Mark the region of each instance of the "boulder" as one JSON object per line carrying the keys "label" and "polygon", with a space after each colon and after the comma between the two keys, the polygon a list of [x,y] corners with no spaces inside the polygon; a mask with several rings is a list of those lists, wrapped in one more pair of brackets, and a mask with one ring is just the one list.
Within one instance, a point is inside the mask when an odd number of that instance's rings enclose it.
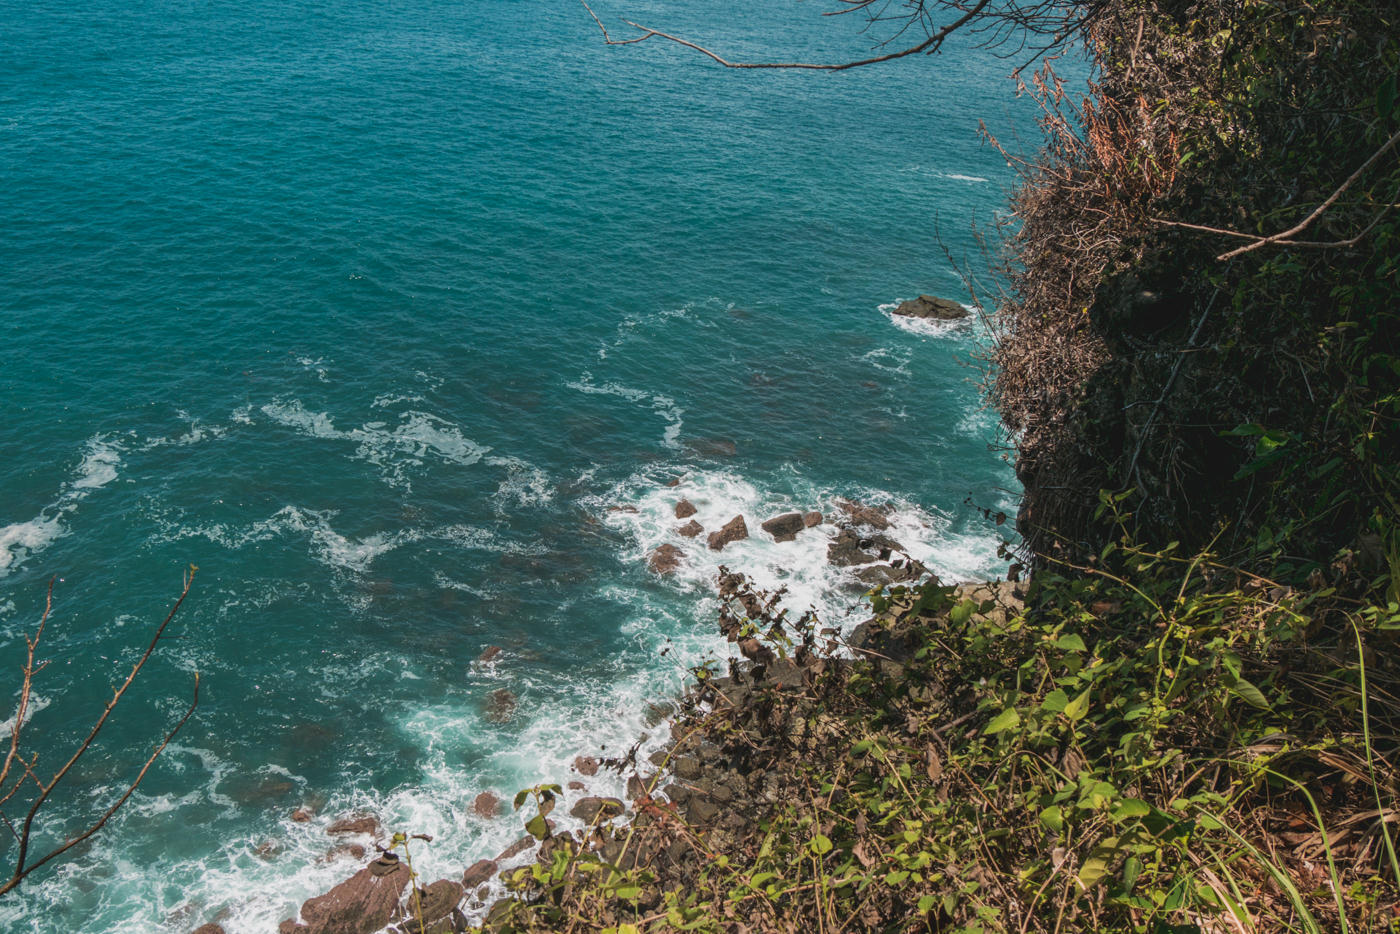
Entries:
{"label": "boulder", "polygon": [[484,715],[488,721],[499,724],[507,723],[514,718],[517,705],[517,697],[508,689],[502,688],[494,691],[488,697]]}
{"label": "boulder", "polygon": [[485,648],[480,654],[477,659],[477,663],[486,664],[492,662],[503,650],[501,646],[491,645]]}
{"label": "boulder", "polygon": [[350,878],[323,895],[308,900],[303,904],[300,914],[310,934],[373,934],[387,926],[399,904],[400,896],[410,882],[411,874],[407,867],[391,854],[386,853]]}
{"label": "boulder", "polygon": [[[419,931],[420,925],[428,930],[449,932],[466,930],[466,921],[457,908],[467,892],[461,883],[443,879],[432,883],[418,893],[417,903],[412,899],[408,900],[407,908],[412,920],[401,925],[399,930],[405,933]],[[412,917],[421,911],[421,919]]]}
{"label": "boulder", "polygon": [[671,488],[678,487],[681,483],[683,478],[680,476],[676,476],[667,481],[665,485],[666,487]]}
{"label": "boulder", "polygon": [[685,519],[695,515],[698,511],[696,507],[687,499],[682,499],[675,506],[674,512],[676,519]]}
{"label": "boulder", "polygon": [[496,862],[505,862],[524,852],[532,847],[537,842],[534,837],[527,835],[508,847],[497,856]]}
{"label": "boulder", "polygon": [[363,859],[366,854],[365,846],[358,844],[342,844],[337,846],[330,848],[322,858],[322,862],[332,862],[344,858],[349,858],[357,861]]}
{"label": "boulder", "polygon": [[578,756],[573,761],[572,765],[574,770],[586,776],[594,776],[598,773],[600,765],[599,761],[595,757]]}
{"label": "boulder", "polygon": [[190,934],[225,934],[224,929],[219,924],[209,923],[193,930]]}
{"label": "boulder", "polygon": [[605,820],[619,816],[625,812],[625,804],[619,798],[591,796],[580,799],[571,809],[571,816],[590,823],[596,819]]}
{"label": "boulder", "polygon": [[664,543],[656,548],[648,558],[648,566],[653,572],[663,575],[669,575],[674,573],[682,563],[683,552],[677,547],[668,543]]}
{"label": "boulder", "polygon": [[497,871],[498,866],[495,860],[483,859],[476,862],[465,871],[462,880],[462,884],[466,889],[471,889],[486,883]]}
{"label": "boulder", "polygon": [[797,533],[809,527],[805,524],[803,514],[795,512],[780,515],[762,522],[761,527],[771,535],[776,542],[786,542],[795,540]]}
{"label": "boulder", "polygon": [[897,315],[918,318],[928,318],[942,320],[956,320],[968,317],[969,311],[961,304],[953,300],[927,295],[919,295],[916,299],[908,300],[900,303],[893,313]]}
{"label": "boulder", "polygon": [[290,819],[294,822],[302,823],[310,821],[314,813],[309,807],[301,807],[291,812]]}
{"label": "boulder", "polygon": [[803,514],[803,519],[804,527],[811,528],[822,524],[824,518],[822,513],[818,511],[810,511]]}
{"label": "boulder", "polygon": [[888,517],[891,510],[886,507],[876,507],[863,504],[844,499],[837,499],[836,504],[841,511],[845,513],[852,523],[856,525],[867,526],[882,531],[890,527]]}
{"label": "boulder", "polygon": [[828,545],[827,557],[830,564],[840,567],[845,567],[875,563],[877,558],[861,549],[861,537],[852,529],[842,529]]}
{"label": "boulder", "polygon": [[502,802],[499,797],[488,791],[484,791],[476,796],[473,802],[473,811],[479,816],[486,818],[493,818],[499,814]]}
{"label": "boulder", "polygon": [[701,534],[704,530],[702,526],[695,520],[693,519],[684,525],[679,527],[675,530],[678,535],[688,538],[694,538]]}
{"label": "boulder", "polygon": [[366,834],[372,836],[377,835],[380,825],[376,817],[366,815],[344,818],[337,820],[327,827],[326,833],[331,835],[348,834]]}
{"label": "boulder", "polygon": [[718,531],[710,534],[707,541],[709,549],[715,551],[721,551],[727,544],[747,539],[749,534],[743,515],[737,515]]}
{"label": "boulder", "polygon": [[278,934],[304,934],[311,930],[308,926],[299,923],[292,919],[286,919],[281,922],[278,927]]}

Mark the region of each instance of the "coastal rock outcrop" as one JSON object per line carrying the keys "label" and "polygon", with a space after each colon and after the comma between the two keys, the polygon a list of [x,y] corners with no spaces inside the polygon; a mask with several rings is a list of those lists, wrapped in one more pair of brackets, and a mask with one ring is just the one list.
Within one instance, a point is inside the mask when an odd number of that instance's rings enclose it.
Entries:
{"label": "coastal rock outcrop", "polygon": [[673,574],[682,562],[683,553],[677,546],[667,543],[663,543],[654,550],[648,559],[648,566],[655,573],[665,575]]}
{"label": "coastal rock outcrop", "polygon": [[837,499],[835,502],[837,506],[853,524],[872,528],[881,531],[890,528],[889,516],[891,511],[888,507],[880,507],[859,503],[845,499]]}
{"label": "coastal rock outcrop", "polygon": [[581,799],[575,803],[569,812],[571,816],[590,823],[596,820],[605,820],[622,815],[625,811],[625,803],[616,798],[608,797],[589,796]]}
{"label": "coastal rock outcrop", "polygon": [[399,903],[400,896],[411,880],[411,872],[392,854],[386,853],[325,894],[308,900],[303,904],[300,913],[304,923],[286,929],[306,931],[310,934],[373,934],[388,925]]}
{"label": "coastal rock outcrop", "polygon": [[698,511],[697,507],[687,499],[682,499],[676,505],[674,509],[674,514],[677,519],[685,519],[695,515]]}
{"label": "coastal rock outcrop", "polygon": [[719,551],[732,542],[748,539],[749,535],[748,529],[742,514],[733,518],[718,531],[710,534],[707,541],[709,549],[715,551]]}
{"label": "coastal rock outcrop", "polygon": [[961,304],[953,300],[927,295],[919,295],[916,299],[908,300],[900,303],[893,313],[897,315],[917,318],[945,320],[955,320],[968,317],[969,311]]}
{"label": "coastal rock outcrop", "polygon": [[761,527],[771,535],[776,542],[786,542],[795,540],[797,533],[807,528],[803,514],[796,512],[791,512],[774,517],[761,523]]}
{"label": "coastal rock outcrop", "polygon": [[700,535],[704,531],[703,526],[693,519],[684,525],[675,529],[676,533],[687,538],[694,538]]}
{"label": "coastal rock outcrop", "polygon": [[339,819],[327,827],[326,833],[331,835],[350,834],[367,834],[371,836],[376,835],[379,829],[379,821],[371,815],[361,815],[356,817],[350,817]]}

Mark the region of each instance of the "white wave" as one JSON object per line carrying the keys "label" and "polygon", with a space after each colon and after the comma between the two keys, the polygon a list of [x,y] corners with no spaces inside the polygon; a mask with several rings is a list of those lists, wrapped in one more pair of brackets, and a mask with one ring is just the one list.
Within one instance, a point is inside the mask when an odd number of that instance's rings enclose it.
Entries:
{"label": "white wave", "polygon": [[548,474],[526,461],[513,457],[487,457],[488,464],[505,468],[506,476],[501,482],[494,497],[498,505],[498,511],[504,513],[507,506],[528,507],[540,507],[554,501],[555,489]]}
{"label": "white wave", "polygon": [[905,376],[911,375],[908,368],[912,355],[907,349],[887,348],[878,348],[862,355],[860,359],[877,369],[883,372]]}
{"label": "white wave", "polygon": [[[47,708],[50,704],[51,700],[36,693],[31,693],[22,726],[27,726],[35,714]],[[14,733],[16,718],[18,714],[18,699],[15,711],[5,720],[0,723],[0,739],[7,739]],[[21,730],[21,738],[25,734]]]}
{"label": "white wave", "polygon": [[639,404],[646,404],[668,423],[663,433],[662,443],[667,448],[678,449],[683,420],[684,409],[680,408],[674,399],[663,394],[653,394],[643,390],[623,386],[613,381],[600,385],[594,384],[591,372],[585,370],[578,380],[567,383],[568,388],[588,394],[612,395]]}
{"label": "white wave", "polygon": [[86,442],[82,459],[71,478],[63,486],[57,498],[32,519],[0,526],[0,578],[62,537],[67,531],[65,519],[77,509],[82,500],[116,480],[123,462],[121,445],[104,435],[97,435]]}

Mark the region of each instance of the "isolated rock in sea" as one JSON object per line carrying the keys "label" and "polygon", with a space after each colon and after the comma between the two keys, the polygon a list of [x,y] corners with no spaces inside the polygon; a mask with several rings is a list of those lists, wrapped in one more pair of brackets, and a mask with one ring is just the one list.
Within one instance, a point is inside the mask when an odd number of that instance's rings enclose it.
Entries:
{"label": "isolated rock in sea", "polygon": [[743,515],[737,515],[718,531],[710,534],[708,538],[708,546],[710,550],[718,551],[723,549],[727,544],[749,538],[749,533]]}
{"label": "isolated rock in sea", "polygon": [[327,863],[346,858],[357,860],[362,860],[366,854],[365,846],[358,844],[342,844],[328,849],[321,860]]}
{"label": "isolated rock in sea", "polygon": [[970,313],[965,307],[956,301],[928,295],[920,295],[915,299],[901,302],[893,314],[917,318],[929,318],[943,320],[955,320],[967,317]]}
{"label": "isolated rock in sea", "polygon": [[687,538],[695,538],[704,531],[703,526],[693,519],[684,525],[675,529],[676,533]]}
{"label": "isolated rock in sea", "polygon": [[488,791],[484,791],[476,796],[473,802],[473,811],[479,816],[486,818],[493,818],[499,814],[502,802],[498,796]]}
{"label": "isolated rock in sea", "polygon": [[846,567],[873,563],[878,559],[860,548],[861,538],[858,533],[850,529],[842,529],[828,545],[827,558],[831,566]]}
{"label": "isolated rock in sea", "polygon": [[411,872],[393,854],[385,854],[327,893],[305,901],[301,909],[301,916],[310,934],[373,934],[388,925],[399,902],[400,895],[410,882]]}
{"label": "isolated rock in sea", "polygon": [[776,542],[786,542],[795,540],[797,533],[807,528],[802,513],[793,512],[780,515],[762,522],[761,527],[771,535]]}
{"label": "isolated rock in sea", "polygon": [[480,654],[477,659],[478,663],[485,664],[492,662],[503,650],[501,646],[493,645],[488,645]]}
{"label": "isolated rock in sea", "polygon": [[818,511],[811,511],[803,514],[803,520],[805,528],[811,528],[822,524],[824,518],[822,513]]}
{"label": "isolated rock in sea", "polygon": [[514,693],[507,689],[502,688],[494,691],[488,696],[484,714],[488,721],[499,724],[507,723],[514,717],[517,706],[517,699]]}
{"label": "isolated rock in sea", "polygon": [[377,834],[380,825],[378,819],[371,815],[359,815],[361,816],[343,818],[334,822],[326,828],[326,833],[331,835],[348,834],[367,834],[373,836]]}
{"label": "isolated rock in sea", "polygon": [[891,510],[887,507],[870,506],[845,499],[837,499],[836,504],[852,523],[873,528],[882,531],[887,529],[891,526],[888,517]]}
{"label": "isolated rock in sea", "polygon": [[696,514],[698,510],[688,499],[682,499],[675,506],[674,512],[676,519],[684,519]]}
{"label": "isolated rock in sea", "polygon": [[666,575],[674,573],[682,562],[683,552],[677,547],[668,543],[663,543],[648,557],[648,566],[655,573]]}
{"label": "isolated rock in sea", "polygon": [[294,822],[302,823],[310,821],[314,813],[309,807],[301,807],[291,812],[290,819]]}
{"label": "isolated rock in sea", "polygon": [[572,765],[574,770],[586,776],[594,776],[598,773],[600,765],[599,761],[595,757],[577,756],[573,761]]}
{"label": "isolated rock in sea", "polygon": [[679,486],[684,478],[680,476],[676,476],[666,482],[665,487],[672,488]]}
{"label": "isolated rock in sea", "polygon": [[571,816],[590,823],[596,819],[605,820],[622,815],[625,811],[625,804],[619,798],[590,796],[581,799],[570,809]]}
{"label": "isolated rock in sea", "polygon": [[483,859],[476,862],[465,871],[462,880],[462,885],[468,889],[473,889],[489,880],[497,872],[498,865],[495,860]]}
{"label": "isolated rock in sea", "polygon": [[210,923],[201,926],[193,930],[190,934],[225,934],[224,930],[219,924]]}

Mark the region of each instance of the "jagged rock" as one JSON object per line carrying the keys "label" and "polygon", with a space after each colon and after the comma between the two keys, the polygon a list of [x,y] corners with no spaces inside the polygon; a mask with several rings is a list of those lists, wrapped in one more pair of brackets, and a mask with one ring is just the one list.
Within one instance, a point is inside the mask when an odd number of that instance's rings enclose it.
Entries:
{"label": "jagged rock", "polygon": [[672,763],[674,775],[684,780],[695,780],[701,777],[703,770],[700,760],[694,756],[688,755],[675,757]]}
{"label": "jagged rock", "polygon": [[486,883],[496,873],[498,866],[497,861],[489,859],[483,859],[476,862],[465,871],[462,880],[462,884],[466,889],[471,889]]}
{"label": "jagged rock", "polygon": [[682,562],[683,552],[677,547],[668,543],[663,543],[649,556],[648,566],[654,573],[666,575],[673,574]]}
{"label": "jagged rock", "polygon": [[477,659],[477,663],[485,664],[489,663],[495,659],[503,650],[501,646],[491,645],[485,648],[480,654]]}
{"label": "jagged rock", "polygon": [[720,809],[715,803],[699,796],[692,796],[686,806],[687,816],[690,822],[698,824],[710,824],[717,820],[720,815]]}
{"label": "jagged rock", "polygon": [[278,934],[303,934],[310,931],[309,927],[303,924],[298,923],[292,919],[287,919],[280,922],[278,929]]}
{"label": "jagged rock", "polygon": [[254,852],[256,856],[266,861],[271,861],[280,853],[282,849],[281,845],[274,841],[268,840],[258,845]]}
{"label": "jagged rock", "polygon": [[681,476],[677,476],[668,481],[665,485],[666,487],[671,488],[678,487],[681,483],[683,478]]}
{"label": "jagged rock", "polygon": [[970,313],[965,307],[956,301],[928,295],[920,295],[915,299],[901,302],[893,313],[899,315],[918,318],[930,318],[942,320],[955,320],[967,317]]}
{"label": "jagged rock", "polygon": [[346,834],[367,834],[373,836],[377,834],[380,826],[379,821],[374,816],[362,815],[362,816],[339,819],[326,828],[326,833],[331,835]]}
{"label": "jagged rock", "polygon": [[675,529],[676,533],[683,537],[690,538],[695,538],[704,531],[703,526],[693,519],[684,525]]}
{"label": "jagged rock", "polygon": [[861,537],[853,529],[842,529],[834,540],[828,544],[827,561],[834,566],[845,567],[874,563],[877,558],[861,549]]}
{"label": "jagged rock", "polygon": [[494,691],[489,695],[484,713],[486,719],[491,722],[501,724],[508,722],[514,718],[517,705],[517,699],[514,693],[507,689],[503,688]]}
{"label": "jagged rock", "polygon": [[410,882],[411,872],[391,854],[384,855],[323,895],[307,900],[301,908],[301,916],[310,934],[373,934],[387,926],[398,906],[400,895]]}
{"label": "jagged rock", "polygon": [[526,851],[536,843],[535,838],[527,835],[508,847],[500,854],[496,858],[496,862],[504,862]]}
{"label": "jagged rock", "polygon": [[358,861],[364,858],[366,854],[365,846],[358,844],[343,844],[329,849],[322,858],[322,862],[331,862],[343,858],[350,858]]}
{"label": "jagged rock", "polygon": [[796,512],[791,512],[769,519],[761,523],[761,527],[771,535],[776,542],[785,542],[795,540],[797,533],[809,527],[805,524],[803,514]]}
{"label": "jagged rock", "polygon": [[191,934],[225,934],[224,929],[219,924],[209,923],[192,930]]}
{"label": "jagged rock", "polygon": [[803,514],[803,523],[806,528],[811,528],[822,524],[824,517],[820,511],[810,511]]}
{"label": "jagged rock", "polygon": [[293,811],[289,817],[294,822],[302,823],[310,821],[315,814],[310,808],[302,807]]}
{"label": "jagged rock", "polygon": [[571,816],[590,823],[596,819],[606,820],[623,814],[626,808],[625,803],[616,798],[608,797],[589,796],[578,801],[570,810]]}
{"label": "jagged rock", "polygon": [[594,776],[598,773],[600,765],[599,761],[593,757],[579,756],[574,759],[572,764],[575,771],[587,776]]}
{"label": "jagged rock", "polygon": [[718,531],[710,534],[707,541],[709,549],[715,551],[722,550],[727,544],[747,539],[749,535],[746,523],[742,515],[737,515]]}
{"label": "jagged rock", "polygon": [[844,499],[836,499],[836,505],[854,524],[866,526],[882,531],[891,527],[888,518],[891,510],[887,507],[879,507],[858,503]]}
{"label": "jagged rock", "polygon": [[449,934],[467,929],[466,919],[457,908],[465,896],[465,888],[459,883],[444,879],[433,882],[418,893],[417,904],[410,898],[407,907],[411,917],[421,911],[421,919],[414,917],[399,926],[400,934],[416,934],[421,930],[438,934]]}
{"label": "jagged rock", "polygon": [[687,499],[682,499],[676,505],[674,510],[675,518],[680,519],[685,519],[696,514],[699,510]]}
{"label": "jagged rock", "polygon": [[628,777],[626,785],[626,792],[629,798],[635,800],[647,797],[647,780],[638,774],[634,774]]}
{"label": "jagged rock", "polygon": [[501,799],[490,791],[485,791],[476,796],[473,802],[473,812],[484,818],[493,818],[500,813]]}

